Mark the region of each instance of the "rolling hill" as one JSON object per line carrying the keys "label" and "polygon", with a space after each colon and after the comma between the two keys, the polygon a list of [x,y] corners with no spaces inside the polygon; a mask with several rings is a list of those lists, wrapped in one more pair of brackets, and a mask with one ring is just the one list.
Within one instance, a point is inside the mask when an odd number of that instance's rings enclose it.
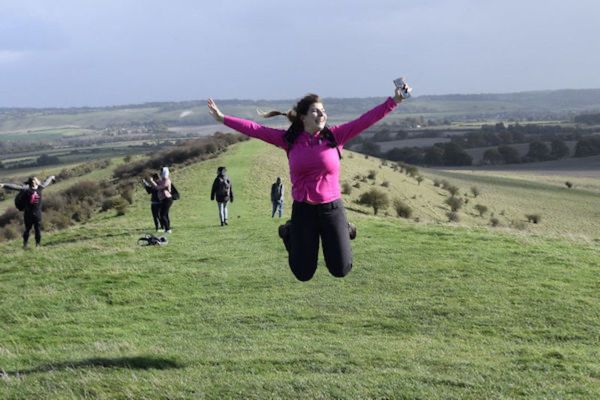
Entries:
{"label": "rolling hill", "polygon": [[[350,219],[358,225],[358,238],[353,242],[354,270],[344,279],[332,278],[321,263],[312,282],[296,282],[287,266],[286,253],[275,231],[280,221],[270,219],[269,186],[280,175],[289,187],[285,154],[255,140],[235,145],[218,158],[171,171],[182,197],[172,208],[173,231],[164,247],[139,247],[135,240],[151,228],[147,194],[138,191],[132,211],[120,217],[103,213],[85,225],[45,235],[43,248],[23,251],[17,241],[0,244],[0,274],[3,305],[0,309],[0,391],[4,398],[423,398],[433,399],[530,398],[597,398],[600,394],[598,348],[600,343],[599,262],[597,215],[586,214],[599,208],[597,186],[568,190],[551,181],[529,182],[517,177],[481,176],[461,171],[421,170],[426,179],[421,184],[377,160],[345,152],[342,181],[361,184],[345,198]],[[412,220],[398,219],[390,208],[373,217],[371,210],[353,202],[361,192],[374,186],[409,203],[415,211]],[[216,205],[209,201],[210,186],[218,165],[227,165],[237,198],[230,206],[230,226],[219,227]],[[476,184],[482,193],[465,206],[460,224],[446,223],[445,193],[432,180],[446,178],[466,192]],[[504,211],[503,229],[493,228],[469,209],[476,202],[486,203],[497,215]],[[520,231],[505,225],[528,210],[542,210],[542,223]],[[375,180],[361,177],[375,169]],[[291,210],[288,193],[286,215]]]}

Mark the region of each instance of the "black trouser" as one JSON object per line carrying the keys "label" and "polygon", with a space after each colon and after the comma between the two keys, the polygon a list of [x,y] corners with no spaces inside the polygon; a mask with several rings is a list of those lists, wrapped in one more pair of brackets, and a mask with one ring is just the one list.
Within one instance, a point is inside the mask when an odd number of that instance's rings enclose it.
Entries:
{"label": "black trouser", "polygon": [[352,255],[346,215],[342,199],[330,203],[315,205],[293,201],[290,235],[289,264],[295,277],[301,281],[309,281],[316,272],[319,247],[319,236],[321,239],[326,266],[331,274],[336,277],[344,277],[349,273],[352,267]]}
{"label": "black trouser", "polygon": [[39,245],[41,241],[41,214],[39,215],[32,213],[24,212],[24,221],[25,229],[23,235],[23,245],[26,246],[28,242],[29,237],[29,233],[32,227],[34,228],[35,237],[36,245]]}
{"label": "black trouser", "polygon": [[162,224],[162,226],[165,230],[166,231],[171,229],[170,225],[169,210],[173,202],[173,198],[166,198],[161,201],[160,206],[159,212],[160,216],[159,217]]}
{"label": "black trouser", "polygon": [[162,227],[162,222],[160,217],[160,213],[161,203],[157,203],[153,202],[151,204],[151,211],[156,231],[157,230],[161,227]]}

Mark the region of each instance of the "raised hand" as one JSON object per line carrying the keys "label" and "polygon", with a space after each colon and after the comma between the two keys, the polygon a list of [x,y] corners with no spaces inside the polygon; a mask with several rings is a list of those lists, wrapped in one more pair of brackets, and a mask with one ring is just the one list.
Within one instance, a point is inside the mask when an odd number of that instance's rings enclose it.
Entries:
{"label": "raised hand", "polygon": [[209,114],[218,122],[223,123],[224,119],[224,114],[221,112],[212,98],[208,98],[208,104]]}
{"label": "raised hand", "polygon": [[405,85],[401,87],[396,87],[395,92],[395,94],[393,98],[396,103],[401,103],[401,101],[405,99],[405,98],[402,93],[404,92],[408,92],[408,93],[412,92],[412,88],[407,84],[403,84]]}

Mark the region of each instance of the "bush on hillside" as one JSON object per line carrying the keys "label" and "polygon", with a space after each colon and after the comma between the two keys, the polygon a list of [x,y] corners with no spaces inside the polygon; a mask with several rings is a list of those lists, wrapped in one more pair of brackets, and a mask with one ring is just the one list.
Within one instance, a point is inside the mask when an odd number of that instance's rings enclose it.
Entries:
{"label": "bush on hillside", "polygon": [[463,205],[463,199],[452,196],[446,199],[445,202],[450,208],[452,212],[455,212],[459,210]]}
{"label": "bush on hillside", "polygon": [[388,207],[389,203],[389,199],[387,194],[375,188],[371,188],[370,190],[360,195],[360,196],[357,202],[362,205],[372,207],[374,211],[374,215],[378,215],[377,214],[379,210]]}
{"label": "bush on hillside", "polygon": [[410,218],[412,214],[412,208],[405,203],[401,200],[401,199],[397,198],[393,200],[393,206],[396,212],[398,217],[405,218]]}
{"label": "bush on hillside", "polygon": [[449,222],[459,222],[460,218],[459,219],[459,215],[457,212],[451,211],[452,212],[447,212],[446,215],[448,219]]}
{"label": "bush on hillside", "polygon": [[499,219],[495,217],[491,217],[490,220],[490,224],[492,227],[496,227],[500,225],[500,223]]}
{"label": "bush on hillside", "polygon": [[574,186],[572,182],[568,181],[566,181],[565,184],[569,189],[573,188],[573,186]]}
{"label": "bush on hillside", "polygon": [[486,212],[488,211],[488,207],[484,205],[478,204],[477,203],[474,207],[477,212],[478,212],[480,217],[483,217]]}
{"label": "bush on hillside", "polygon": [[350,195],[352,191],[352,186],[346,181],[342,183],[342,194],[346,195]]}
{"label": "bush on hillside", "polygon": [[472,193],[474,197],[478,197],[480,193],[480,191],[478,187],[474,186],[472,187],[471,188],[471,193]]}
{"label": "bush on hillside", "polygon": [[541,221],[541,215],[539,214],[527,214],[526,217],[528,221],[528,222],[532,223],[537,224]]}

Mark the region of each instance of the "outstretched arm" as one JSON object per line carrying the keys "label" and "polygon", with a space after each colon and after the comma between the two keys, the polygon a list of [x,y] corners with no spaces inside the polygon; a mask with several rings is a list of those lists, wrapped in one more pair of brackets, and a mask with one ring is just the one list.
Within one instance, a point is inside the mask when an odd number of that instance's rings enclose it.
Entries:
{"label": "outstretched arm", "polygon": [[402,92],[404,90],[413,90],[407,85],[403,88],[396,88],[393,97],[389,97],[385,102],[377,106],[356,119],[352,121],[336,126],[331,127],[330,129],[336,140],[339,145],[343,145],[351,139],[379,121],[392,111],[403,99]]}
{"label": "outstretched arm", "polygon": [[55,176],[53,175],[51,176],[50,176],[42,183],[39,185],[43,188],[47,187],[49,185],[55,181]]}
{"label": "outstretched arm", "polygon": [[266,127],[252,121],[240,118],[224,115],[213,100],[209,98],[208,103],[209,114],[218,122],[222,123],[231,128],[245,135],[262,140],[266,142],[287,150],[287,144],[284,139],[285,130]]}
{"label": "outstretched arm", "polygon": [[24,189],[27,188],[27,185],[21,185],[9,183],[0,183],[0,188],[4,188],[10,190],[14,190],[19,191]]}

